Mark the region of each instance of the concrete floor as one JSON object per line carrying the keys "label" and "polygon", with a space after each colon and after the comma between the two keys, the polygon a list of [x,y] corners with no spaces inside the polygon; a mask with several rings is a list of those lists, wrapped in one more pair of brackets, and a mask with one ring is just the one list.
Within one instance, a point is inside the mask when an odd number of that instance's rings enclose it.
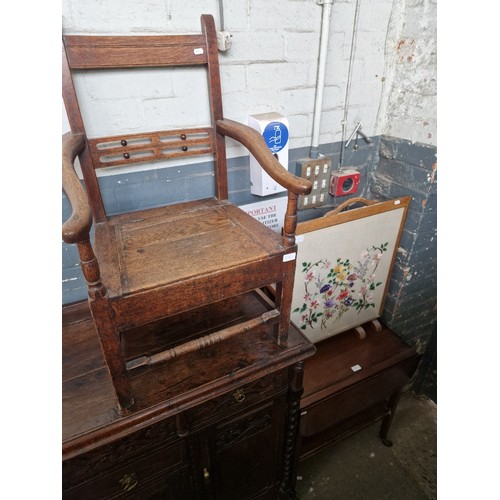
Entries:
{"label": "concrete floor", "polygon": [[384,446],[378,436],[379,422],[328,448],[299,464],[296,491],[299,500],[319,499],[330,500],[358,499],[363,500],[432,500],[437,498],[437,405],[426,396],[418,396],[408,391],[401,397],[388,437],[394,442],[391,448]]}

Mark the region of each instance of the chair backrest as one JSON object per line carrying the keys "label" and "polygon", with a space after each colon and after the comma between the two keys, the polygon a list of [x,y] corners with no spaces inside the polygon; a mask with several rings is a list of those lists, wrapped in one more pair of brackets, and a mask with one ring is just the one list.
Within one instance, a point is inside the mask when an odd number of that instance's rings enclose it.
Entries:
{"label": "chair backrest", "polygon": [[[201,18],[201,34],[146,36],[92,36],[70,35],[63,36],[63,97],[72,133],[85,133],[87,146],[80,156],[80,163],[95,222],[106,221],[106,214],[96,173],[97,169],[128,165],[143,162],[213,153],[215,165],[215,192],[218,199],[227,199],[228,193],[224,136],[215,132],[215,123],[223,116],[216,33],[213,17],[205,14]],[[188,66],[201,65],[206,67],[209,93],[211,126],[204,127],[157,131],[92,138],[87,137],[73,81],[73,70],[90,70]]]}

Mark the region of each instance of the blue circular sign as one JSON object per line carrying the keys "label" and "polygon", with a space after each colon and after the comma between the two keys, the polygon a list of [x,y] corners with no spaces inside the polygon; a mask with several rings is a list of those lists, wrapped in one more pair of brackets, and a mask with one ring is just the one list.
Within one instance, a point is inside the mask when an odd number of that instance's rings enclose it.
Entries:
{"label": "blue circular sign", "polygon": [[263,137],[266,143],[273,154],[278,152],[282,150],[286,145],[288,141],[288,129],[285,124],[276,121],[274,122],[270,122],[265,128],[263,133]]}

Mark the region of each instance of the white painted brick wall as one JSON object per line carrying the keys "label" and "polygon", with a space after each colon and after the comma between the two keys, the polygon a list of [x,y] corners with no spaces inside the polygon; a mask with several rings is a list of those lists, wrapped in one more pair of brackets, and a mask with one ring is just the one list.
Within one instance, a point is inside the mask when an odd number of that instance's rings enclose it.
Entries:
{"label": "white painted brick wall", "polygon": [[388,67],[386,89],[381,100],[378,131],[385,134],[431,145],[437,145],[436,102],[436,60],[437,56],[436,39],[436,1],[426,0],[399,1],[395,0],[395,6],[386,42],[386,58]]}
{"label": "white painted brick wall", "polygon": [[[237,2],[224,0],[224,28],[233,34],[231,50],[220,55],[224,113],[226,117],[245,122],[250,114],[274,111],[286,115],[290,122],[290,148],[310,147],[322,8],[315,0],[242,0]],[[425,142],[433,142],[435,118],[435,4],[426,0],[411,2],[403,0],[361,0],[360,5],[346,127],[348,136],[359,120],[367,135],[388,134]],[[148,70],[134,70],[124,81],[110,71],[111,83],[105,83],[101,72],[97,76],[79,75],[77,85],[83,96],[82,112],[85,119],[93,118],[88,127],[89,136],[151,130],[194,124],[204,125],[208,117],[208,104],[202,106],[204,78],[184,68],[164,75]],[[199,32],[201,13],[212,13],[219,28],[218,0],[193,0],[187,5],[185,0],[107,0],[66,0],[63,4],[63,32],[69,34],[145,34]],[[355,8],[355,0],[336,0],[332,9],[320,143],[328,143],[340,140]],[[398,60],[397,46],[401,37],[415,42],[412,62]],[[228,140],[228,157],[247,155],[246,149]],[[168,116],[163,113],[164,106],[169,107]],[[132,95],[124,97],[129,87]],[[69,128],[63,119],[63,129]],[[164,123],[165,115],[171,122]]]}

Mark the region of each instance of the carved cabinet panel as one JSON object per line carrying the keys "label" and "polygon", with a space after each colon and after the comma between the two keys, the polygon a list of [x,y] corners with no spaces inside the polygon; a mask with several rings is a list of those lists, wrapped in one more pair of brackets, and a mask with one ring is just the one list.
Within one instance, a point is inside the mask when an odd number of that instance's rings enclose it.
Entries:
{"label": "carved cabinet panel", "polygon": [[[69,500],[121,498],[140,499],[212,499],[277,498],[282,472],[288,394],[287,389],[287,369],[269,378],[246,385],[216,401],[211,401],[177,418],[173,417],[114,442],[63,462],[63,498]],[[228,401],[229,407],[225,415],[220,410],[219,404]],[[255,387],[262,387],[265,397],[257,397]],[[176,429],[179,422],[185,423],[187,427],[178,433]],[[211,418],[216,412],[218,419]],[[233,399],[236,406],[231,405]]]}
{"label": "carved cabinet panel", "polygon": [[239,498],[276,498],[279,485],[278,479],[281,473],[283,450],[283,439],[285,424],[285,402],[283,397],[269,402],[246,413],[222,422],[214,427],[203,439],[202,446],[207,448],[207,456],[209,463],[202,470],[209,470],[213,481],[205,482],[207,489],[207,497],[228,500]]}

